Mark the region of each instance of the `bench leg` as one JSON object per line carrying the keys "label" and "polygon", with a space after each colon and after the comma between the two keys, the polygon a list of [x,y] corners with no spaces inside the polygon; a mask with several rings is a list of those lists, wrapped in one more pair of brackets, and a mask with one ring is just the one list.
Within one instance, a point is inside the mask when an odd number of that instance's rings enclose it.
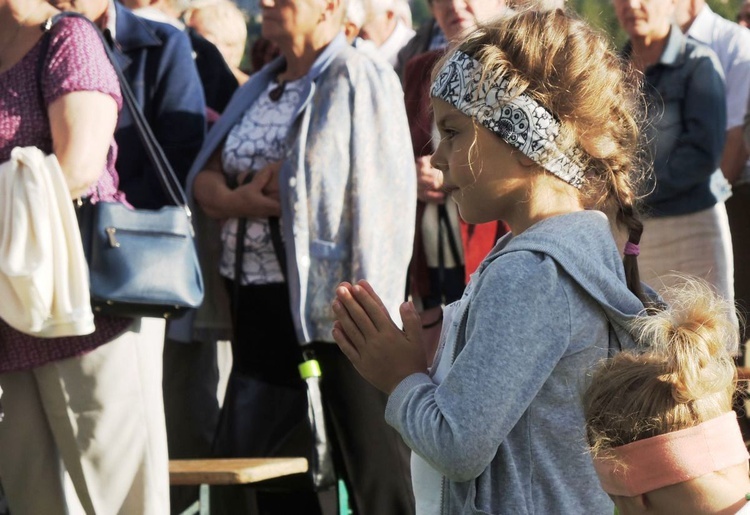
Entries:
{"label": "bench leg", "polygon": [[200,511],[200,515],[210,515],[210,486],[207,484],[201,484],[200,487],[199,493]]}
{"label": "bench leg", "polygon": [[201,484],[199,491],[199,498],[181,513],[179,515],[210,515],[210,499],[209,501],[210,488],[208,484]]}
{"label": "bench leg", "polygon": [[201,501],[197,500],[193,503],[182,512],[178,515],[197,515],[200,513],[201,505],[200,507],[200,502]]}

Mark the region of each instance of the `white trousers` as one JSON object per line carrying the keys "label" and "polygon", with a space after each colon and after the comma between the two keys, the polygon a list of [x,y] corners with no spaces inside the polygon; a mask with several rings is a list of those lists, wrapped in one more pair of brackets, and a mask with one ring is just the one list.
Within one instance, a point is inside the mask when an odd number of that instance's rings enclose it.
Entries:
{"label": "white trousers", "polygon": [[[164,321],[155,319],[136,320],[130,329],[112,341],[83,356],[54,362],[31,370],[0,375],[0,385],[4,391],[2,400],[6,415],[0,426],[0,475],[12,515],[50,515],[65,514],[79,506],[89,515],[163,515],[169,513],[168,455],[161,388]],[[63,478],[67,470],[78,499],[66,499]]]}
{"label": "white trousers", "polygon": [[730,301],[734,301],[734,273],[731,237],[725,204],[721,202],[709,209],[686,215],[648,219],[644,221],[644,230],[640,246],[641,250],[638,262],[642,281],[659,292],[680,281],[671,274],[678,273],[683,275],[687,274],[704,279],[713,286],[718,294]]}

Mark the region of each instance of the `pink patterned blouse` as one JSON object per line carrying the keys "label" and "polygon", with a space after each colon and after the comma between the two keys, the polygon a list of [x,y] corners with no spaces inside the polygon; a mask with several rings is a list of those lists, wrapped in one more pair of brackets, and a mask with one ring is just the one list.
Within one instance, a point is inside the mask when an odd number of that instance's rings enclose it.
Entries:
{"label": "pink patterned blouse", "polygon": [[[46,55],[41,57],[41,40],[13,67],[0,74],[0,163],[9,160],[12,148],[19,146],[36,146],[46,153],[52,153],[52,140],[46,112],[47,106],[65,94],[78,91],[98,91],[112,96],[121,109],[122,101],[118,80],[93,27],[83,19],[63,18],[51,29],[51,37]],[[111,340],[122,332],[132,323],[131,319],[97,316],[95,320],[96,330],[90,336],[40,339],[17,332],[0,319],[0,372],[27,370],[50,362],[83,354]],[[90,193],[93,201],[124,201],[124,196],[118,189],[118,177],[114,167],[117,149],[113,139],[107,158],[106,169]],[[39,59],[44,59],[40,86],[38,82]],[[40,105],[43,97],[45,106]]]}

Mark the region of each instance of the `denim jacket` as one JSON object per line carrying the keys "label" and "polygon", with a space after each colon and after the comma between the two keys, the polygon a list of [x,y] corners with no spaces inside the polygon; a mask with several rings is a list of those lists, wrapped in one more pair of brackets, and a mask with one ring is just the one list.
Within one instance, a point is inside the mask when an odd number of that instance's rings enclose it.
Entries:
{"label": "denim jacket", "polygon": [[[399,320],[398,308],[404,297],[407,267],[411,257],[416,203],[416,177],[401,87],[397,76],[386,62],[372,59],[348,45],[340,34],[323,51],[306,77],[307,82],[289,134],[289,150],[281,169],[279,177],[287,271],[293,318],[300,345],[316,341],[332,341],[331,332],[334,318],[330,305],[338,282],[366,279],[373,284],[395,320]],[[257,73],[234,95],[223,115],[211,130],[188,176],[188,196],[192,199],[192,182],[213,153],[223,142],[227,134],[284,66],[284,58],[278,58]],[[217,304],[223,295],[220,286],[207,288],[207,304],[195,321],[192,338],[206,339],[206,330],[215,332],[228,322],[228,309]],[[218,279],[218,260],[209,251],[217,251],[218,225],[206,219],[198,207],[195,216],[206,280]]]}
{"label": "denim jacket", "polygon": [[[657,217],[690,214],[709,208],[729,197],[730,188],[719,167],[725,139],[726,115],[724,79],[720,64],[713,51],[706,46],[685,36],[678,27],[672,25],[667,43],[659,61],[645,70],[645,92],[648,102],[648,115],[650,123],[646,131],[649,143],[650,157],[653,161],[654,177],[649,181],[645,203],[648,215]],[[625,54],[630,55],[630,45],[625,47]]]}

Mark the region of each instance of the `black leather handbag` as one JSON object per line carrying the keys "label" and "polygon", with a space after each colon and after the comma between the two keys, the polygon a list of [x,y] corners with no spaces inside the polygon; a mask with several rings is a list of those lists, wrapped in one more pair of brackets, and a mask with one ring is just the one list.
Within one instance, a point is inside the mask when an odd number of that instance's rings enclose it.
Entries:
{"label": "black leather handbag", "polygon": [[[190,211],[184,191],[148,124],[128,84],[111,51],[111,44],[92,23],[118,76],[125,104],[133,116],[137,131],[154,169],[158,172],[162,188],[176,205],[163,207],[158,210],[130,209],[120,203],[100,202],[93,204],[84,200],[77,203],[77,214],[86,258],[89,266],[92,307],[95,313],[132,317],[145,316],[175,318],[200,305],[203,299],[204,289],[195,243]],[[46,47],[49,43],[49,30],[61,17],[74,16],[89,21],[80,14],[64,12],[50,19],[43,27],[46,33],[42,56],[46,55]]]}

